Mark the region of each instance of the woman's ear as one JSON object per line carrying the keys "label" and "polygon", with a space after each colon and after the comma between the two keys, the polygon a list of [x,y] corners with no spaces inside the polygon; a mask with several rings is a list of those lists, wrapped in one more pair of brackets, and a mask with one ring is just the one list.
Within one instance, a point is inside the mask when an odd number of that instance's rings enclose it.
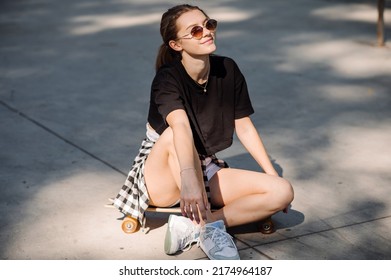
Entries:
{"label": "woman's ear", "polygon": [[174,50],[178,52],[182,51],[183,49],[180,43],[177,43],[179,42],[175,40],[171,40],[170,42],[169,40],[169,46]]}

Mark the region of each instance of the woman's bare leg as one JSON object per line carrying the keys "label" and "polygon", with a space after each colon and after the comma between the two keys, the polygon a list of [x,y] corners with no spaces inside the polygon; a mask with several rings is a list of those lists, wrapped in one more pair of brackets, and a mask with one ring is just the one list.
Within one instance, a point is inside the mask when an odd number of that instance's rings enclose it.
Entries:
{"label": "woman's bare leg", "polygon": [[[293,190],[289,182],[282,178],[265,174],[264,173],[230,168],[223,168],[210,180],[211,194],[211,201],[214,206],[222,208],[212,214],[208,213],[208,222],[221,219],[224,220],[227,226],[234,226],[261,220],[273,214],[286,208],[293,199]],[[173,143],[173,134],[171,129],[167,128],[152,148],[151,152],[146,161],[145,168],[145,178],[151,205],[162,207],[170,206],[180,199],[180,189],[181,183],[179,166],[177,157]],[[200,164],[196,164],[198,173],[202,176]]]}
{"label": "woman's bare leg", "polygon": [[217,207],[222,207],[219,211],[213,212],[212,217],[216,220],[220,219],[224,220],[227,226],[233,226],[240,225],[261,220],[270,216],[279,211],[283,210],[290,204],[293,199],[293,190],[290,184],[287,180],[276,176],[268,175],[264,173],[237,169],[230,168],[221,169],[210,181],[211,191],[211,196],[212,204]]}
{"label": "woman's bare leg", "polygon": [[[168,127],[162,134],[154,145],[145,163],[145,179],[151,205],[161,207],[167,207],[172,205],[179,201],[180,197],[180,189],[181,183],[179,162],[177,156],[174,145],[172,128]],[[193,154],[197,155],[195,162],[196,171],[201,181],[202,179],[202,172],[198,155],[195,150]]]}
{"label": "woman's bare leg", "polygon": [[146,185],[147,187],[151,205],[163,207],[171,205],[177,201],[180,195],[179,188],[179,167],[178,162],[176,159],[176,154],[172,152],[173,148],[172,134],[172,130],[168,128],[162,134],[154,145],[145,163],[145,168],[144,173]]}

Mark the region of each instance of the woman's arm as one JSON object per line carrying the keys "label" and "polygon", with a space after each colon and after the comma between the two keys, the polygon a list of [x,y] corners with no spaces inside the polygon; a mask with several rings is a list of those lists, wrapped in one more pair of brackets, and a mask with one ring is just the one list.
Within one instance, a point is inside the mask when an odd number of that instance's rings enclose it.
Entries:
{"label": "woman's arm", "polygon": [[260,136],[252,122],[249,117],[245,117],[240,119],[235,120],[235,130],[238,137],[240,141],[247,150],[251,155],[267,174],[278,176],[278,174],[272,164],[262,141]]}
{"label": "woman's arm", "polygon": [[201,214],[203,220],[206,220],[206,210],[208,202],[202,176],[200,168],[200,164],[198,154],[195,147],[191,127],[186,112],[181,109],[177,109],[168,114],[166,120],[173,132],[173,137],[174,145],[178,160],[180,169],[181,186],[181,192],[180,205],[183,215],[196,220],[199,224],[200,220],[199,213]]}

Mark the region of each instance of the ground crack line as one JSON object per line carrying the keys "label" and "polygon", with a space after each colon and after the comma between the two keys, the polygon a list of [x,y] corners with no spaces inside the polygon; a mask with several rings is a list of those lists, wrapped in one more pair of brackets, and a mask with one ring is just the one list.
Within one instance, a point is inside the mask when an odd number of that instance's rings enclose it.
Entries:
{"label": "ground crack line", "polygon": [[47,132],[60,139],[66,143],[81,151],[86,154],[102,163],[107,166],[120,173],[121,174],[126,176],[127,174],[122,171],[113,165],[99,157],[90,152],[73,142],[67,139],[48,127],[37,121],[26,114],[22,112],[17,109],[12,107],[6,103],[0,100],[0,104],[1,104],[9,110],[14,113],[31,122],[39,127],[43,129]]}

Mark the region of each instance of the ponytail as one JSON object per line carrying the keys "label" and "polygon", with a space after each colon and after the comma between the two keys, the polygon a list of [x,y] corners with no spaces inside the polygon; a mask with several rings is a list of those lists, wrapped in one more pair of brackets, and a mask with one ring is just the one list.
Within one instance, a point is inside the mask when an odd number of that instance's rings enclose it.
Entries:
{"label": "ponytail", "polygon": [[155,65],[155,70],[158,71],[160,67],[164,66],[163,65],[172,63],[174,60],[181,57],[180,53],[175,51],[169,46],[167,44],[163,43],[160,47],[158,51],[158,52]]}

